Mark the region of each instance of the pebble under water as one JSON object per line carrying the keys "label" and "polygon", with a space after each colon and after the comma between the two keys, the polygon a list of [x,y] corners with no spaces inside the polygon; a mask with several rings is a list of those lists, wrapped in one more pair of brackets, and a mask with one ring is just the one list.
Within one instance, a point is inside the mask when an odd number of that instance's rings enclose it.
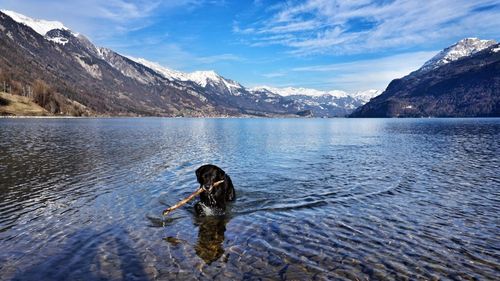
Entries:
{"label": "pebble under water", "polygon": [[[354,280],[497,280],[500,275],[500,119],[213,119],[120,118],[116,119],[0,119],[0,280]],[[193,201],[163,218],[161,211],[193,192],[198,186],[194,172],[200,165],[209,163],[217,165],[230,174],[238,196],[224,216],[199,218],[194,215]]]}

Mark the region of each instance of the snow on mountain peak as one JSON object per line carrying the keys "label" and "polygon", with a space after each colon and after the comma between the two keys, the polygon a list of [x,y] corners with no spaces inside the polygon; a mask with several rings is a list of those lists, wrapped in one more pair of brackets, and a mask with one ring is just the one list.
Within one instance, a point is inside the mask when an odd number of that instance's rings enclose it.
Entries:
{"label": "snow on mountain peak", "polygon": [[211,70],[207,71],[196,71],[188,74],[189,78],[194,82],[203,87],[207,85],[209,81],[213,81],[216,82],[220,80],[221,80],[221,76],[220,76],[215,72]]}
{"label": "snow on mountain peak", "polygon": [[174,70],[169,69],[160,65],[159,63],[153,62],[147,60],[142,58],[137,58],[129,56],[126,57],[130,59],[135,62],[143,65],[153,70],[161,75],[165,78],[172,80],[183,81],[183,82],[190,81],[195,83],[202,87],[206,87],[209,82],[220,85],[225,85],[228,90],[232,93],[235,94],[244,87],[234,81],[226,79],[221,76],[212,70],[206,71],[195,71],[190,73],[186,73]]}
{"label": "snow on mountain peak", "polygon": [[356,93],[350,95],[356,98],[361,100],[366,103],[367,102],[371,99],[381,94],[382,92],[383,91],[372,89],[369,90],[356,92]]}
{"label": "snow on mountain peak", "polygon": [[143,65],[155,71],[159,74],[168,79],[173,80],[187,81],[190,80],[187,73],[185,73],[178,71],[172,70],[162,66],[158,63],[149,61],[143,58],[137,58],[129,56],[125,56],[129,59],[135,62]]}
{"label": "snow on mountain peak", "polygon": [[290,87],[282,88],[278,88],[266,86],[260,86],[249,89],[251,92],[266,91],[270,93],[275,94],[282,96],[301,96],[318,97],[329,96],[335,98],[342,98],[351,97],[358,100],[362,101],[364,103],[368,102],[371,99],[381,94],[383,91],[373,89],[362,91],[357,92],[350,94],[344,91],[339,90],[323,91],[318,90],[314,89],[302,88],[296,88]]}
{"label": "snow on mountain peak", "polygon": [[164,67],[157,63],[146,60],[146,59],[127,56],[130,59],[149,68],[163,76],[165,78],[184,82],[189,81],[195,83],[200,86],[205,88],[209,83],[218,87],[224,87],[233,95],[239,95],[245,90],[252,92],[265,91],[271,94],[287,97],[288,96],[298,96],[321,97],[327,96],[335,98],[344,98],[351,97],[366,102],[382,92],[378,90],[370,90],[358,92],[352,94],[339,90],[324,91],[307,88],[297,88],[291,87],[279,88],[267,86],[262,86],[251,88],[245,88],[237,82],[223,77],[212,70],[206,71],[195,71],[190,73],[186,73],[169,69]]}
{"label": "snow on mountain peak", "polygon": [[322,91],[314,89],[305,88],[299,87],[301,88],[288,87],[282,88],[278,88],[266,86],[253,87],[255,88],[249,89],[252,91],[260,91],[265,90],[277,94],[281,96],[291,96],[302,95],[307,96],[318,97],[326,95],[337,97],[345,97],[349,95],[346,92],[337,90],[329,91]]}
{"label": "snow on mountain peak", "polygon": [[492,40],[483,40],[476,38],[466,38],[459,41],[455,44],[443,50],[424,64],[419,71],[425,71],[434,69],[450,62],[455,61],[463,57],[471,55],[487,48],[497,43],[496,41]]}
{"label": "snow on mountain peak", "polygon": [[2,12],[10,17],[15,21],[19,23],[23,24],[31,28],[38,33],[43,36],[45,36],[47,32],[54,29],[58,29],[69,30],[68,28],[64,26],[61,22],[55,21],[51,21],[35,19],[29,17],[10,10],[0,10]]}

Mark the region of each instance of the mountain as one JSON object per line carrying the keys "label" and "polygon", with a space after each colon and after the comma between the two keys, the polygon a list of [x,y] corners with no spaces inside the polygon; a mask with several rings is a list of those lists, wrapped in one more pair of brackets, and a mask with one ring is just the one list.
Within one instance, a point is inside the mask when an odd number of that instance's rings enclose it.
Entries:
{"label": "mountain", "polygon": [[349,116],[353,117],[471,117],[500,116],[500,45],[492,40],[480,40],[476,38],[467,38],[443,50],[427,62],[419,69],[400,79],[394,79],[383,93],[357,109]]}
{"label": "mountain", "polygon": [[248,109],[247,113],[262,111],[273,112],[279,114],[296,114],[301,116],[302,112],[306,110],[312,114],[307,116],[322,117],[333,117],[344,116],[350,113],[356,108],[380,93],[378,90],[370,90],[353,94],[349,94],[343,91],[334,90],[332,91],[321,91],[313,89],[288,87],[286,88],[279,88],[264,86],[251,88],[247,88],[235,81],[223,77],[212,71],[197,71],[190,73],[185,73],[166,68],[156,63],[140,58],[129,57],[129,58],[150,68],[159,73],[164,77],[172,81],[193,82],[204,89],[203,91],[221,104],[228,106],[232,104],[236,104],[241,108]]}
{"label": "mountain", "polygon": [[322,117],[343,116],[350,114],[353,110],[369,101],[372,98],[381,93],[377,90],[370,90],[353,94],[349,94],[343,91],[336,90],[330,91],[322,91],[314,89],[286,87],[287,88],[279,88],[264,86],[252,88],[249,91],[256,93],[281,96],[285,99],[296,105],[296,108],[300,111],[299,115],[306,111],[308,116]]}
{"label": "mountain", "polygon": [[266,90],[282,96],[305,96],[318,97],[322,96],[327,95],[340,98],[349,96],[346,92],[337,90],[329,91],[322,91],[314,89],[302,88],[298,88],[290,87],[280,88],[265,86],[258,86],[260,87],[255,87],[250,90],[254,90],[252,91]]}
{"label": "mountain", "polygon": [[263,89],[249,89],[235,81],[224,77],[212,71],[198,71],[187,73],[169,69],[144,59],[124,56],[109,49],[96,46],[83,35],[72,31],[59,22],[33,19],[15,12],[1,10],[0,15],[0,81],[8,92],[29,97],[53,114],[72,115],[180,116],[288,116],[303,115],[303,111],[308,111],[307,116],[327,117],[344,116],[366,102],[372,92],[352,95],[339,91],[322,92],[308,89]]}
{"label": "mountain", "polygon": [[[106,52],[94,46],[88,39],[65,28],[50,30],[43,35],[26,25],[35,22],[40,25],[40,21],[35,20],[18,23],[4,13],[0,13],[0,79],[11,86],[10,92],[30,96],[41,101],[43,107],[50,107],[53,114],[76,115],[80,113],[94,115],[159,115],[163,116],[211,114],[216,111],[213,105],[207,104],[201,99],[176,85],[171,85],[155,72],[145,66],[138,64],[111,51]],[[141,79],[133,78],[124,74],[118,67],[119,63],[136,73]],[[76,110],[62,105],[76,103],[83,106],[83,110]],[[35,87],[37,83],[43,85],[43,91]],[[143,83],[149,78],[151,83]],[[48,29],[39,28],[42,32]]]}
{"label": "mountain", "polygon": [[418,71],[423,72],[435,69],[441,66],[451,62],[455,61],[464,57],[470,56],[491,46],[497,43],[493,40],[481,40],[477,38],[466,38],[461,40],[455,44],[443,50],[424,64]]}
{"label": "mountain", "polygon": [[56,29],[65,30],[70,30],[64,26],[61,22],[55,21],[50,21],[35,19],[33,19],[24,15],[17,13],[13,11],[5,10],[0,10],[3,13],[9,16],[15,21],[31,28],[40,35],[45,36],[48,31]]}
{"label": "mountain", "polygon": [[382,92],[383,91],[372,89],[369,90],[356,92],[356,93],[350,95],[357,99],[364,104],[368,102],[373,98],[381,94]]}

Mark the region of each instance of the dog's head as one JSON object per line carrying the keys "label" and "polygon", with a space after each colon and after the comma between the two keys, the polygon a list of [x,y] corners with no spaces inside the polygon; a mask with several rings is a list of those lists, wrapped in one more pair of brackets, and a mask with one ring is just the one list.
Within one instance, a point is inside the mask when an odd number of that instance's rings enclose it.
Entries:
{"label": "dog's head", "polygon": [[225,172],[221,169],[218,167],[214,165],[204,165],[199,168],[196,171],[197,180],[200,184],[203,189],[208,190],[212,190],[216,182],[220,181],[225,179]]}

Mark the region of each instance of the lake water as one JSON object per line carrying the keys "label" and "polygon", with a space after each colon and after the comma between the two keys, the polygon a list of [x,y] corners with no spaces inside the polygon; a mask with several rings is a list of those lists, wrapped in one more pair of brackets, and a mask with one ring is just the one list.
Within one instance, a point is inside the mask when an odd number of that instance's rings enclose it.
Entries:
{"label": "lake water", "polygon": [[[134,119],[0,119],[0,280],[331,280],[406,280],[498,280],[500,273],[500,119],[184,119],[138,118]],[[238,197],[224,218],[195,218],[192,208],[194,201],[163,219],[160,212],[198,188],[194,172],[199,165],[214,163],[231,175]]]}

